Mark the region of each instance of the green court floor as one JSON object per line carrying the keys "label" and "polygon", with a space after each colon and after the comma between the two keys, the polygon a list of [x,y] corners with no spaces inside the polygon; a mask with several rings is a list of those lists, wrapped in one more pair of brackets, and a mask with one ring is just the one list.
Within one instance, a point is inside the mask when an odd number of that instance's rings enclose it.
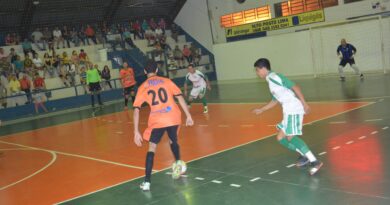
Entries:
{"label": "green court floor", "polygon": [[[228,204],[262,204],[266,205],[279,204],[322,204],[326,205],[347,204],[390,204],[390,128],[390,75],[368,75],[364,81],[354,77],[347,78],[347,82],[339,82],[336,77],[299,79],[294,80],[302,89],[308,102],[318,101],[328,102],[337,101],[357,101],[374,102],[373,104],[304,126],[303,138],[312,150],[325,165],[317,175],[309,176],[306,170],[290,166],[297,159],[297,155],[286,150],[277,143],[274,136],[190,162],[186,176],[174,181],[169,175],[170,169],[153,174],[151,192],[142,192],[138,186],[144,179],[141,178],[126,182],[64,202],[63,204],[99,204],[103,205],[140,204],[162,204],[166,205],[181,204],[197,205]],[[249,80],[245,81],[215,84],[209,96],[211,103],[232,103],[265,102],[271,100],[265,81]],[[91,110],[87,108],[64,114],[51,116],[29,121],[6,124],[0,131],[1,135],[11,134],[23,131],[61,124],[91,117]],[[114,103],[106,106],[100,114],[122,111],[122,103]]]}

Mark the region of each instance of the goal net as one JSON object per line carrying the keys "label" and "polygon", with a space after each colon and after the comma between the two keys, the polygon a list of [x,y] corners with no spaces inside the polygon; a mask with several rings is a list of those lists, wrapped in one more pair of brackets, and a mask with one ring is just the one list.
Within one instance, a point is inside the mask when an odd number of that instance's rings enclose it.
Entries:
{"label": "goal net", "polygon": [[[345,38],[347,42],[355,46],[357,50],[355,57],[356,64],[362,72],[366,73],[377,72],[385,72],[389,69],[390,53],[390,18],[383,18],[379,16],[375,16],[366,18],[346,21],[310,27],[310,36],[312,55],[312,59],[314,67],[315,76],[333,75],[338,73],[338,65],[340,61],[336,51],[341,39]],[[353,73],[353,70],[348,68],[350,65],[346,65],[345,73]]]}

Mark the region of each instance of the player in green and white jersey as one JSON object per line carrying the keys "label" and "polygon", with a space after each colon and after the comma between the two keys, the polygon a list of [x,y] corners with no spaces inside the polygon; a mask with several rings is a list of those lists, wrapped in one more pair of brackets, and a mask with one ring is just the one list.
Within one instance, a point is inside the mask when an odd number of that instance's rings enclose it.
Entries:
{"label": "player in green and white jersey", "polygon": [[[188,73],[186,76],[186,80],[184,86],[184,94],[187,98],[188,95],[188,105],[190,106],[193,100],[197,99],[197,98],[201,99],[204,107],[203,112],[204,113],[208,113],[207,100],[205,95],[206,93],[206,89],[211,90],[211,86],[209,81],[206,75],[205,75],[200,71],[195,69],[192,64],[188,64]],[[188,86],[191,82],[193,86],[189,97],[187,91],[188,90]]]}
{"label": "player in green and white jersey", "polygon": [[312,176],[320,169],[323,163],[316,159],[316,158],[302,139],[297,136],[302,136],[302,126],[304,114],[308,114],[310,110],[309,106],[306,102],[300,88],[294,83],[282,75],[271,71],[271,66],[269,60],[265,58],[261,58],[255,62],[254,66],[256,69],[256,73],[260,78],[265,79],[268,83],[270,91],[272,95],[272,101],[261,108],[252,110],[254,113],[258,115],[272,108],[279,103],[282,107],[283,111],[283,121],[277,125],[278,130],[277,139],[281,145],[301,155],[296,164],[298,167],[302,167],[309,163],[310,167],[309,172]]}

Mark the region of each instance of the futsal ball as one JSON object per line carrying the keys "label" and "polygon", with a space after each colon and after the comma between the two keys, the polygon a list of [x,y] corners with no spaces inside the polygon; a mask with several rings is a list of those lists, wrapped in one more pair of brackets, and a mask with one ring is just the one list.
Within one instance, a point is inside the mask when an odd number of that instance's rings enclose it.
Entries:
{"label": "futsal ball", "polygon": [[180,176],[181,175],[185,173],[187,169],[187,167],[185,162],[181,160],[177,160],[179,161],[174,162],[172,166],[172,178],[174,179],[178,179]]}

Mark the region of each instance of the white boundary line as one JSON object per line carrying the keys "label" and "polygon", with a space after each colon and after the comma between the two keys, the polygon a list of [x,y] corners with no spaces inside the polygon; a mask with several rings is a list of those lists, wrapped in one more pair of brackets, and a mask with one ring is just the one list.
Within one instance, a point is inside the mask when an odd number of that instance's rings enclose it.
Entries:
{"label": "white boundary line", "polygon": [[[50,152],[54,152],[58,154],[75,157],[86,159],[94,161],[103,162],[101,163],[111,164],[124,167],[137,169],[144,170],[145,170],[145,168],[137,166],[129,165],[121,163],[105,160],[95,158],[81,155],[74,154],[63,152],[52,150],[45,149],[34,147],[24,145],[20,144],[7,142],[0,140],[0,143],[12,145],[36,150],[40,150]],[[155,171],[157,170],[152,170]]]}
{"label": "white boundary line", "polygon": [[[210,154],[187,161],[186,163],[189,163],[195,161],[215,155],[235,149],[255,142],[267,139],[275,135],[275,133],[270,135],[269,135],[259,139],[254,140],[223,150]],[[85,196],[89,195],[112,188],[113,187],[121,185],[144,177],[145,176],[139,176],[141,177],[134,178],[109,186],[87,193],[56,203],[54,204],[60,204],[74,200]],[[341,112],[316,120],[303,124],[305,127],[305,125],[309,125],[320,121],[334,117],[340,115],[356,110],[375,104],[377,102],[364,102],[368,104],[359,106],[355,108],[345,111]],[[159,170],[153,173],[157,173],[170,169],[170,167],[169,166],[168,168]],[[223,103],[214,103],[217,104],[225,104]],[[249,103],[252,104],[258,104],[256,103]],[[363,103],[361,102],[355,102],[358,103]],[[240,104],[244,104],[246,103],[242,103]],[[324,103],[326,102],[321,102]],[[235,103],[238,104],[240,103]]]}
{"label": "white boundary line", "polygon": [[[52,156],[52,158],[50,162],[40,169],[29,175],[28,176],[21,179],[17,181],[2,187],[0,187],[0,191],[4,190],[17,184],[27,180],[38,174],[43,171],[49,167],[56,161],[57,157],[56,153],[52,151],[41,150],[37,149],[19,149],[17,148],[13,150],[26,150],[31,151],[29,150],[36,151],[42,151],[49,152]],[[8,150],[12,150],[10,149],[5,149]]]}

